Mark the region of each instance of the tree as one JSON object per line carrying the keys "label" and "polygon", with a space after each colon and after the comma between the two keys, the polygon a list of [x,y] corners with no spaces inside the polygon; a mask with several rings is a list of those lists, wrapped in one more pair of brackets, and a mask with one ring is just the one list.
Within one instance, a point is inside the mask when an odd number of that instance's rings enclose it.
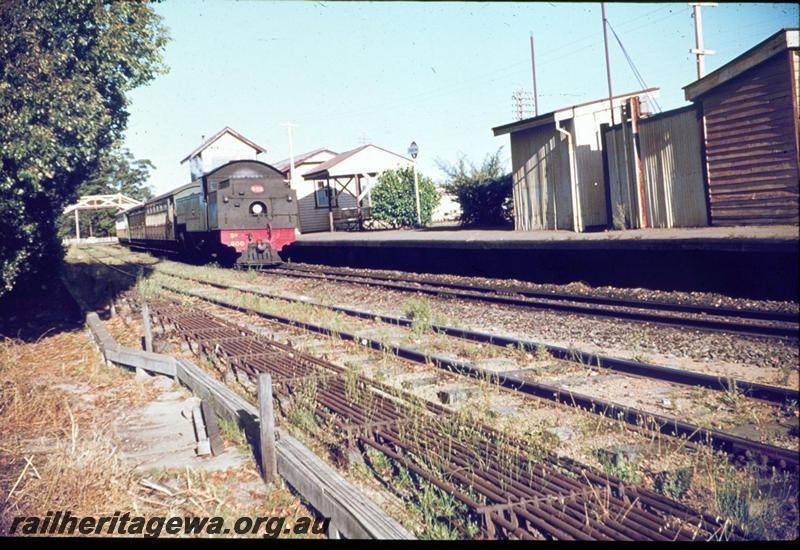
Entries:
{"label": "tree", "polygon": [[[103,153],[98,171],[78,187],[77,193],[79,196],[121,193],[129,197],[143,201],[152,197],[153,193],[147,183],[153,164],[148,160],[136,160],[128,149],[116,148]],[[90,234],[97,237],[114,235],[116,212],[110,208],[101,210],[80,212],[80,225]],[[59,238],[75,236],[74,215],[62,216],[58,219],[58,230]]]}
{"label": "tree", "polygon": [[437,161],[438,168],[446,174],[448,180],[443,186],[444,191],[453,195],[461,207],[461,224],[466,225],[497,226],[513,222],[513,206],[512,199],[513,185],[511,175],[504,173],[504,164],[501,147],[493,154],[487,154],[481,166],[477,167],[461,155],[454,166],[442,160]]}
{"label": "tree", "polygon": [[103,155],[121,141],[128,118],[126,92],[148,82],[165,69],[160,56],[168,36],[159,18],[145,2],[99,2],[95,0],[0,0],[0,160],[3,166],[0,175],[0,296],[14,287],[22,278],[49,271],[63,256],[56,230],[56,221],[64,206],[77,199],[77,188],[100,169]]}
{"label": "tree", "polygon": [[[412,227],[417,225],[416,202],[413,168],[407,167],[394,170],[388,170],[381,175],[371,193],[372,211],[373,215],[376,219],[384,221],[395,227]],[[428,225],[431,221],[432,215],[440,200],[440,196],[432,180],[418,172],[418,181],[420,200],[420,210],[422,225]]]}

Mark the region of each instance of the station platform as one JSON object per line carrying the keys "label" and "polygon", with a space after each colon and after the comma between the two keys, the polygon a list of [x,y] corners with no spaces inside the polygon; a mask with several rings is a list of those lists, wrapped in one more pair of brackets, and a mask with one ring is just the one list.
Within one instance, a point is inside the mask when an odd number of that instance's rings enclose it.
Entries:
{"label": "station platform", "polygon": [[713,292],[742,297],[798,301],[798,226],[716,227],[677,229],[651,229],[578,233],[567,231],[533,231],[462,229],[455,225],[439,225],[421,230],[397,230],[350,232],[326,232],[303,235],[281,253],[286,261],[351,267],[519,279],[534,282],[563,284],[580,280],[591,286],[609,286]]}

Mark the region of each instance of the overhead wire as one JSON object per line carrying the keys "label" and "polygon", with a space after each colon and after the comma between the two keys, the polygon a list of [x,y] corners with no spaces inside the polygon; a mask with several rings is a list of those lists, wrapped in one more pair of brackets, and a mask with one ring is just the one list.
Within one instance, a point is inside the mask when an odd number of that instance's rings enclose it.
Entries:
{"label": "overhead wire", "polygon": [[[435,89],[429,89],[421,93],[406,97],[394,102],[385,102],[347,113],[338,113],[332,117],[321,114],[316,116],[308,115],[302,119],[314,119],[320,116],[325,116],[329,119],[349,118],[362,115],[392,107],[404,106],[423,101],[447,94],[454,90],[480,81],[484,85],[494,83],[508,73],[513,74],[519,66],[528,64],[531,60],[527,59],[517,61],[480,75]],[[558,56],[548,58],[539,65],[548,65],[566,58],[598,45],[602,40],[596,39],[590,43]],[[581,38],[561,45],[550,50],[545,50],[542,55],[546,56],[552,52],[563,52],[564,48],[592,39],[593,35],[586,35]],[[688,12],[689,8],[673,11],[669,14],[626,31],[631,32],[657,23],[681,13]],[[641,19],[672,7],[667,5],[655,9],[626,21],[621,24],[620,28],[627,26]]]}
{"label": "overhead wire", "polygon": [[[641,86],[643,90],[647,90],[649,88],[644,80],[644,79],[629,54],[625,48],[616,32],[608,19],[606,19],[606,23],[611,30],[625,57],[635,77]],[[645,94],[649,97],[660,113],[664,112],[653,94],[652,95],[649,91]]]}

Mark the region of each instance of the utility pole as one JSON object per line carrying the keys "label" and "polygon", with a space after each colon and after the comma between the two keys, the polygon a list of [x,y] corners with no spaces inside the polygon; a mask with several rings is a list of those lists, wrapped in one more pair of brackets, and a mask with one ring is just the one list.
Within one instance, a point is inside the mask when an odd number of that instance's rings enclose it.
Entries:
{"label": "utility pole", "polygon": [[606,66],[608,91],[609,101],[609,105],[611,113],[611,122],[612,128],[615,124],[615,121],[613,105],[613,99],[611,77],[609,55],[606,24],[605,3],[601,1],[601,9],[603,28],[604,45]]}
{"label": "utility pole", "polygon": [[290,168],[290,187],[294,190],[294,183],[295,165],[294,160],[293,149],[292,128],[297,127],[297,125],[290,122],[286,122],[281,124],[281,126],[286,127],[288,131],[289,148]]}
{"label": "utility pole", "polygon": [[[611,123],[611,129],[616,125],[615,121],[612,86],[608,45],[607,28],[607,21],[605,11],[605,4],[601,1],[601,12],[603,28],[604,47],[606,67],[608,92]],[[619,154],[619,148],[616,139],[614,139],[614,165],[619,178],[620,171]],[[623,131],[625,131],[625,118],[623,115],[621,123]],[[613,214],[612,219],[606,221],[611,224],[613,220]],[[627,162],[626,164],[626,182],[627,180]],[[626,186],[629,195],[629,185]]]}
{"label": "utility pole", "polygon": [[700,79],[705,75],[705,70],[704,55],[714,55],[716,51],[704,49],[701,10],[702,7],[717,7],[718,3],[714,2],[689,2],[688,4],[692,7],[695,29],[696,47],[689,50],[692,53],[696,55],[697,63],[697,78]]}
{"label": "utility pole", "polygon": [[641,157],[639,135],[640,106],[638,97],[633,97],[628,100],[630,106],[629,110],[631,121],[631,133],[632,153],[634,172],[638,194],[640,228],[648,228],[646,196],[643,165]]}
{"label": "utility pole", "polygon": [[535,58],[534,37],[532,31],[530,34],[531,62],[532,64],[532,73],[534,101],[534,116],[538,116],[538,94],[536,76],[535,62]]}

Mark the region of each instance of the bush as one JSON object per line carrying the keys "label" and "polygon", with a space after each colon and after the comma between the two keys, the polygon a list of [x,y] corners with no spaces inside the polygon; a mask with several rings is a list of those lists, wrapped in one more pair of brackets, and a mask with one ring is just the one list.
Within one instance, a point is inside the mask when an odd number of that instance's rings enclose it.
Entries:
{"label": "bush", "polygon": [[[416,202],[414,184],[413,168],[407,167],[394,170],[386,171],[380,176],[371,194],[372,210],[374,218],[388,223],[393,227],[412,227],[417,226]],[[440,196],[432,180],[418,173],[418,180],[420,199],[420,214],[422,225],[430,224],[434,210],[439,204]]]}
{"label": "bush", "polygon": [[511,174],[504,174],[501,148],[493,155],[487,155],[480,168],[469,162],[462,156],[454,166],[439,160],[438,166],[448,177],[447,183],[443,186],[446,192],[452,194],[461,207],[460,221],[464,225],[498,226],[513,223],[513,207],[512,198],[513,186]]}

